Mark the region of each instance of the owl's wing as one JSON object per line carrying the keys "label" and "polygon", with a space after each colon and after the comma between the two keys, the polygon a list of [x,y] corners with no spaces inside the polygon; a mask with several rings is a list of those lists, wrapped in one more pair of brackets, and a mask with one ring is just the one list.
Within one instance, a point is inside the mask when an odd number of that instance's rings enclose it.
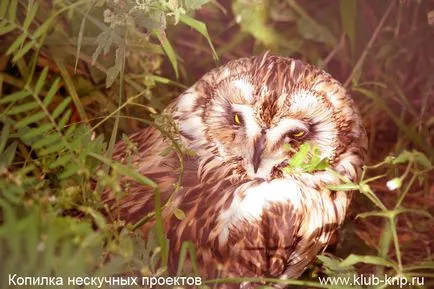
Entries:
{"label": "owl's wing", "polygon": [[[180,161],[178,155],[172,146],[172,141],[168,138],[162,135],[160,131],[152,127],[148,127],[130,136],[127,141],[121,141],[116,144],[113,155],[113,159],[128,166],[157,183],[161,193],[161,199],[163,205],[174,191],[180,175]],[[113,220],[120,219],[130,223],[135,223],[144,217],[148,214],[153,212],[155,208],[154,193],[153,189],[137,182],[123,175],[120,179],[120,192],[116,193],[110,190],[106,190],[103,194],[104,203],[108,205],[111,219]],[[192,170],[196,170],[192,167],[193,161],[185,161],[184,178],[184,183],[194,183],[195,174],[188,173]]]}
{"label": "owl's wing", "polygon": [[[181,203],[180,208],[189,212],[188,217],[172,230],[180,235],[195,236],[199,256],[209,277],[221,276],[244,277],[270,276],[278,278],[295,278],[301,275],[306,268],[320,251],[326,246],[333,232],[341,221],[345,212],[346,202],[344,198],[341,202],[334,197],[330,196],[327,191],[319,192],[315,187],[292,178],[274,180],[270,182],[251,181],[240,184],[233,184],[222,182],[218,183],[216,188],[207,187],[206,194],[201,194],[202,202],[194,202],[195,206],[191,208],[184,207],[188,203]],[[217,263],[221,263],[221,272],[216,274]],[[201,195],[199,191],[191,195]],[[191,221],[194,226],[188,226]]]}

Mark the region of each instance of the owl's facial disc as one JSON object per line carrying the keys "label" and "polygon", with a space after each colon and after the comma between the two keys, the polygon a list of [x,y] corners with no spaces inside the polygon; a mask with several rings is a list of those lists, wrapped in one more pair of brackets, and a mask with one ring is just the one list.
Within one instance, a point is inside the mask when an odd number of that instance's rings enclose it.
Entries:
{"label": "owl's facial disc", "polygon": [[244,129],[241,127],[238,129],[246,131],[241,133],[245,135],[245,144],[244,149],[238,152],[243,160],[243,165],[249,177],[253,179],[260,179],[269,180],[278,176],[282,168],[287,164],[292,153],[286,150],[284,145],[288,144],[296,149],[304,142],[309,140],[309,138],[314,136],[307,123],[299,120],[290,118],[285,118],[281,120],[274,126],[262,126],[258,125],[254,118],[246,118]]}
{"label": "owl's facial disc", "polygon": [[274,173],[284,166],[295,152],[288,152],[284,143],[290,144],[295,151],[304,143],[317,148],[321,158],[327,158],[332,168],[352,179],[357,178],[366,150],[366,137],[360,117],[349,95],[342,85],[325,72],[298,60],[264,55],[260,57],[245,58],[233,61],[206,74],[194,85],[182,94],[174,105],[169,108],[178,127],[182,142],[190,149],[196,152],[199,160],[199,175],[204,176],[212,172],[216,177],[227,176],[252,179],[257,178],[267,179],[284,177],[293,172],[276,174]]}
{"label": "owl's facial disc", "polygon": [[333,121],[332,110],[325,107],[318,96],[309,91],[300,90],[289,93],[284,90],[274,94],[265,86],[260,87],[256,86],[247,79],[225,79],[217,88],[211,102],[207,107],[205,123],[209,129],[209,136],[214,143],[221,158],[229,162],[238,162],[239,167],[243,168],[249,178],[269,180],[283,175],[282,170],[288,163],[294,151],[285,150],[285,144],[289,144],[293,150],[297,150],[303,143],[307,142],[313,147],[319,147],[322,157],[330,159],[335,150],[335,140],[337,136],[337,128]]}
{"label": "owl's facial disc", "polygon": [[[273,125],[266,125],[258,119],[258,112],[254,105],[242,104],[227,104],[224,112],[219,105],[210,111],[208,121],[209,125],[216,128],[212,132],[212,137],[216,144],[220,154],[226,159],[233,161],[236,160],[245,171],[249,178],[269,180],[275,177],[288,161],[292,153],[285,150],[285,144],[289,144],[296,149],[304,142],[308,140],[314,136],[313,131],[307,122],[294,118],[286,117],[282,118]],[[216,129],[218,125],[221,129]]]}

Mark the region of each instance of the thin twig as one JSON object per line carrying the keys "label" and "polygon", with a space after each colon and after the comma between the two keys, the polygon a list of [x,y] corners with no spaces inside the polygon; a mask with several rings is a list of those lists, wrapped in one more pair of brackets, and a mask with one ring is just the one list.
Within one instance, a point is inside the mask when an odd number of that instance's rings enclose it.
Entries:
{"label": "thin twig", "polygon": [[343,32],[342,34],[339,41],[335,47],[333,49],[327,56],[324,60],[322,64],[322,67],[327,67],[328,64],[338,52],[342,49],[343,45],[345,42],[345,35]]}
{"label": "thin twig", "polygon": [[347,79],[344,84],[345,87],[349,87],[348,86],[354,77],[358,72],[361,68],[368,53],[378,36],[385,22],[385,21],[392,10],[396,2],[396,1],[391,0],[389,5],[386,11],[383,15],[373,34],[357,62],[348,78]]}

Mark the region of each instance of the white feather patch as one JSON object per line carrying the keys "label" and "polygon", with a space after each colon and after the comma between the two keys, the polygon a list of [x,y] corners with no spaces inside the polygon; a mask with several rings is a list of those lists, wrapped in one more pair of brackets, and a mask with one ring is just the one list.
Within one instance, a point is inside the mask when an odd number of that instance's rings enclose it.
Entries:
{"label": "white feather patch", "polygon": [[180,97],[177,104],[177,111],[181,112],[185,112],[192,111],[193,108],[199,96],[197,92],[195,91],[194,87],[192,87],[185,91]]}
{"label": "white feather patch", "polygon": [[[227,241],[229,230],[232,226],[235,227],[243,220],[253,221],[260,220],[262,214],[270,205],[278,203],[285,203],[289,202],[293,205],[295,210],[297,210],[301,207],[302,197],[299,186],[292,179],[276,179],[269,182],[263,182],[256,186],[248,187],[249,183],[244,185],[234,192],[235,196],[230,207],[219,215],[219,222],[221,226],[221,232],[219,236],[220,245],[223,245]],[[243,191],[247,186],[247,190]]]}
{"label": "white feather patch", "polygon": [[233,86],[240,90],[241,94],[248,103],[251,103],[253,100],[253,86],[251,83],[244,79],[239,79],[232,81],[232,83]]}
{"label": "white feather patch", "polygon": [[195,139],[199,139],[203,138],[203,134],[202,127],[203,129],[202,120],[200,116],[193,115],[188,118],[180,123],[179,127],[182,133],[186,133],[187,134]]}

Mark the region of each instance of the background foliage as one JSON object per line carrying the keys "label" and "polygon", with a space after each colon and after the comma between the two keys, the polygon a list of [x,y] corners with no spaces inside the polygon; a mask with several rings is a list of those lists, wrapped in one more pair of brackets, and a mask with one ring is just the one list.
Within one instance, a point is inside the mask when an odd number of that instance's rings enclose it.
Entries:
{"label": "background foliage", "polygon": [[[0,287],[7,288],[8,273],[23,276],[105,276],[135,271],[145,276],[166,275],[164,264],[168,252],[158,213],[156,229],[147,240],[121,222],[107,223],[101,212],[106,211],[100,201],[101,187],[108,186],[121,195],[117,180],[123,174],[158,189],[152,181],[128,168],[111,162],[110,158],[115,142],[121,137],[151,123],[165,124],[160,114],[169,102],[204,73],[221,62],[270,50],[276,54],[299,58],[324,68],[348,87],[360,108],[370,139],[368,162],[361,183],[345,183],[339,189],[358,190],[350,214],[337,239],[300,280],[289,280],[285,283],[307,287],[337,287],[320,285],[316,276],[367,273],[425,277],[425,288],[432,288],[434,275],[434,219],[433,145],[434,125],[434,23],[434,2],[429,0],[339,0],[256,0],[213,1],[201,0],[100,0],[90,1],[55,0],[51,1],[1,0],[0,9]],[[185,256],[195,251],[187,244],[180,262],[180,275]],[[181,219],[184,212],[176,212]]]}

